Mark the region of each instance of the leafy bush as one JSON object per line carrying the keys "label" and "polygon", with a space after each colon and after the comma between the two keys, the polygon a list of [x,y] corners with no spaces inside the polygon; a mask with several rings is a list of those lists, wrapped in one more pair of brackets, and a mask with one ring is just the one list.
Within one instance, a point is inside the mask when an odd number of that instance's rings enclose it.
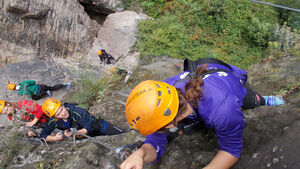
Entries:
{"label": "leafy bush", "polygon": [[[89,71],[86,72],[81,74],[80,74],[79,78],[74,86],[76,87],[71,90],[73,90],[64,100],[69,103],[77,103],[79,107],[81,107],[85,109],[89,109],[92,105],[99,101],[103,99],[107,93],[113,90],[118,89],[121,87],[120,82],[123,82],[126,74],[123,73],[119,74],[120,73],[107,74],[101,77],[98,77]],[[117,70],[121,69],[117,67]]]}
{"label": "leafy bush", "polygon": [[[279,20],[281,25],[284,25],[285,22],[287,26],[293,28],[291,29],[295,29],[300,30],[300,13],[298,12],[285,9],[279,8],[275,8],[276,10],[279,14]],[[268,2],[284,6],[294,8],[300,9],[300,4],[299,0],[284,0],[286,1],[278,0],[270,0],[266,2]]]}
{"label": "leafy bush", "polygon": [[9,131],[10,135],[6,134],[8,133],[8,131],[4,131],[1,141],[0,154],[1,154],[0,156],[2,157],[0,161],[0,168],[7,168],[13,160],[18,154],[24,145],[21,140],[23,140],[22,136],[17,130],[16,132],[16,128],[13,128],[13,129]]}
{"label": "leafy bush", "polygon": [[178,0],[174,1],[170,0],[166,1],[160,0],[153,1],[147,0],[137,0],[149,15],[155,18],[152,20],[147,20],[139,23],[138,41],[137,46],[142,57],[150,55],[167,55],[178,58],[188,58],[195,59],[203,57],[212,57],[219,58],[241,67],[245,68],[253,63],[258,62],[264,53],[264,49],[268,46],[268,40],[274,25],[277,21],[277,14],[272,7],[252,3],[247,0],[238,0],[234,1],[228,0],[221,1],[217,0]]}
{"label": "leafy bush", "polygon": [[76,103],[81,107],[87,109],[98,99],[102,97],[104,93],[108,86],[106,84],[105,80],[100,78],[95,77],[87,74],[81,74],[79,79],[75,86],[76,86],[75,90],[77,91],[71,95],[67,100],[70,103]]}
{"label": "leafy bush", "polygon": [[295,45],[297,40],[296,38],[296,34],[293,32],[292,32],[290,27],[286,26],[286,23],[283,24],[285,25],[280,26],[277,23],[276,26],[275,26],[271,36],[270,35],[270,40],[267,51],[269,57],[279,57],[283,55],[286,55],[289,50],[294,48]]}

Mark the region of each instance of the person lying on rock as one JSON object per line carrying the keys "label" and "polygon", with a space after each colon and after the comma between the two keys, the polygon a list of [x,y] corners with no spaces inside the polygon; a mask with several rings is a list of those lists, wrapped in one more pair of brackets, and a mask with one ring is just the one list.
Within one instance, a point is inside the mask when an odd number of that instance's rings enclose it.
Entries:
{"label": "person lying on rock", "polygon": [[[114,135],[124,133],[125,131],[115,126],[104,120],[99,118],[100,117],[91,116],[88,111],[73,104],[65,103],[63,104],[59,101],[53,98],[49,98],[43,103],[42,108],[43,112],[49,117],[51,117],[49,121],[40,134],[40,138],[44,138],[48,142],[54,142],[63,140],[64,137],[69,137],[73,136],[71,129],[76,128],[78,132],[91,136],[108,135]],[[61,130],[65,132],[60,132],[53,136],[49,134],[56,128]]]}
{"label": "person lying on rock", "polygon": [[12,91],[16,90],[18,95],[29,95],[34,100],[38,100],[47,96],[52,96],[51,91],[54,91],[60,89],[64,87],[68,89],[70,88],[71,83],[58,84],[53,86],[48,86],[44,84],[36,84],[36,81],[32,80],[26,80],[21,82],[17,85],[13,83],[9,83],[7,86],[8,89]]}
{"label": "person lying on rock", "polygon": [[[28,100],[23,100],[16,102],[8,102],[4,100],[0,100],[0,114],[4,114],[7,115],[9,120],[17,121],[21,122],[25,122],[25,126],[30,127],[34,126],[41,127],[45,125],[48,119],[49,118],[43,114],[42,108],[43,107],[38,104]],[[37,135],[31,130],[33,129],[28,129],[28,136],[33,136]]]}
{"label": "person lying on rock", "polygon": [[[127,120],[130,126],[146,136],[144,143],[139,149],[134,152],[120,165],[121,169],[141,169],[144,163],[156,162],[163,154],[165,150],[165,145],[171,140],[168,140],[168,134],[177,132],[177,135],[184,134],[184,126],[181,131],[178,126],[181,122],[185,122],[188,126],[200,121],[203,126],[207,128],[214,128],[219,145],[219,150],[215,156],[204,169],[213,168],[222,169],[231,167],[237,162],[240,157],[243,145],[243,132],[245,125],[242,109],[248,109],[266,105],[274,106],[286,103],[281,97],[273,96],[262,96],[251,88],[248,82],[246,82],[247,72],[232,65],[227,64],[219,60],[203,63],[196,61],[194,72],[189,67],[183,72],[161,82],[150,80],[144,81],[139,84],[133,89],[128,97],[126,105],[126,114]],[[212,61],[217,59],[208,59]]]}

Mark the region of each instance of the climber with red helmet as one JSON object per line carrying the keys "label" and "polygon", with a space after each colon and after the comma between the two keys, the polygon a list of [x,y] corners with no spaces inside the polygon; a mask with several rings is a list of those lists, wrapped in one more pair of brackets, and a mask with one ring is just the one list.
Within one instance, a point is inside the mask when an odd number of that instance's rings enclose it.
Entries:
{"label": "climber with red helmet", "polygon": [[144,163],[155,162],[161,157],[165,150],[165,145],[174,138],[169,139],[170,133],[177,132],[177,136],[183,133],[185,128],[179,131],[179,124],[184,121],[188,124],[194,124],[198,122],[204,128],[213,128],[217,135],[219,146],[219,150],[213,159],[205,168],[229,168],[235,164],[240,157],[243,145],[243,139],[242,135],[245,124],[243,117],[242,109],[247,109],[265,105],[273,106],[278,105],[285,104],[284,100],[280,97],[274,96],[262,96],[251,88],[247,81],[247,72],[234,66],[215,59],[208,59],[204,63],[200,61],[192,62],[194,66],[187,66],[184,72],[167,79],[163,82],[148,80],[140,83],[133,89],[128,97],[126,104],[126,114],[127,120],[130,126],[146,136],[145,144],[130,155],[120,166],[121,169],[141,169]]}

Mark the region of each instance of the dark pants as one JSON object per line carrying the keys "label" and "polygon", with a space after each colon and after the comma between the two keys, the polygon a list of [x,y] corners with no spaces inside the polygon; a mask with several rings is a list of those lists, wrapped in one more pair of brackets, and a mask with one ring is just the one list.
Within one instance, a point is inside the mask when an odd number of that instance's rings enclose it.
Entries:
{"label": "dark pants", "polygon": [[247,82],[243,85],[244,87],[247,91],[247,93],[243,100],[243,104],[242,108],[245,110],[246,109],[252,109],[259,106],[264,105],[265,105],[265,99],[258,93],[251,88],[249,83]]}
{"label": "dark pants", "polygon": [[50,91],[54,91],[62,88],[65,86],[62,84],[58,84],[53,86],[49,86],[42,84],[37,84],[38,90],[38,94],[34,95],[36,94],[32,95],[32,99],[34,100],[38,100],[46,96],[47,96],[47,92],[48,90]]}
{"label": "dark pants", "polygon": [[105,135],[115,135],[120,134],[125,132],[125,131],[117,127],[106,121],[102,119],[97,120],[96,124],[94,123],[93,127],[97,130],[95,130],[92,135],[94,136]]}

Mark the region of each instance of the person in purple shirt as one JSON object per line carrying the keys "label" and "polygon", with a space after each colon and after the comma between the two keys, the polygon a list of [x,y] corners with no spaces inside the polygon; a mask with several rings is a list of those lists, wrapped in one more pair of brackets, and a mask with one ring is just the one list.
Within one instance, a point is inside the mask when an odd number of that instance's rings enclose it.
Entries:
{"label": "person in purple shirt", "polygon": [[[281,97],[275,96],[262,96],[258,93],[254,91],[246,81],[247,72],[232,65],[225,65],[213,63],[210,64],[198,65],[195,76],[187,78],[192,73],[189,71],[185,71],[161,82],[149,80],[140,83],[133,89],[128,97],[126,105],[126,115],[129,125],[140,132],[142,134],[147,136],[143,146],[130,155],[121,165],[121,169],[141,169],[144,163],[156,162],[161,157],[165,150],[165,146],[168,142],[168,134],[177,129],[180,122],[187,121],[191,124],[199,122],[206,128],[213,128],[216,133],[219,145],[219,150],[213,159],[205,168],[229,168],[235,164],[240,157],[243,145],[243,139],[242,135],[245,124],[243,117],[242,109],[247,109],[257,107],[263,105],[278,105],[286,103]],[[177,131],[177,133],[182,133],[182,131]]]}

